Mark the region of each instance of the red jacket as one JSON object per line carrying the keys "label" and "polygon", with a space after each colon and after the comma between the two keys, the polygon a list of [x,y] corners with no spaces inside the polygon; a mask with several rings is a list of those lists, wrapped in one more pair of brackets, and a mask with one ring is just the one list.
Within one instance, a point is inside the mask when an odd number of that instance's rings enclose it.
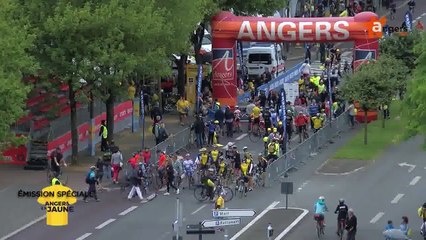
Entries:
{"label": "red jacket", "polygon": [[303,115],[298,115],[295,119],[295,125],[298,126],[302,126],[308,123],[308,122],[307,118]]}
{"label": "red jacket", "polygon": [[165,154],[163,153],[161,153],[159,157],[158,163],[158,167],[160,168],[164,168],[166,166],[166,162],[167,158]]}
{"label": "red jacket", "polygon": [[149,163],[151,156],[151,152],[149,151],[143,151],[142,153],[142,157],[145,164]]}

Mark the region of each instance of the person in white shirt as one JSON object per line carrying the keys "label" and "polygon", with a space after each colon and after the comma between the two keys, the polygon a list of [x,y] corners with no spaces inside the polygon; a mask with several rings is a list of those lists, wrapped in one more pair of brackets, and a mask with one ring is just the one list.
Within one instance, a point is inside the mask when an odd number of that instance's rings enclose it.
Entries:
{"label": "person in white shirt", "polygon": [[308,58],[302,65],[301,69],[301,73],[305,78],[310,76],[311,74],[311,67],[309,63],[309,62]]}

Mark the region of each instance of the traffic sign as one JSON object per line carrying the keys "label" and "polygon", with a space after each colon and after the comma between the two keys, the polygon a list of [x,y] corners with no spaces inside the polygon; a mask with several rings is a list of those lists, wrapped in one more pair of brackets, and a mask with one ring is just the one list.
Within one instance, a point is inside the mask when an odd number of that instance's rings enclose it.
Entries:
{"label": "traffic sign", "polygon": [[241,219],[239,218],[230,218],[232,219],[216,220],[205,220],[202,222],[202,226],[205,227],[217,227],[222,226],[237,225],[241,224]]}
{"label": "traffic sign", "polygon": [[252,209],[221,209],[219,210],[213,210],[212,214],[214,218],[231,217],[251,217],[255,215],[257,213]]}

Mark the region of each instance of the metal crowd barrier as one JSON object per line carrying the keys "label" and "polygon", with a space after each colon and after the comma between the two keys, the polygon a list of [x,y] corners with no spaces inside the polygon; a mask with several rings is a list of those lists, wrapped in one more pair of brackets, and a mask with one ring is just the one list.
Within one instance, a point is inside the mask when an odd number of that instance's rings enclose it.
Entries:
{"label": "metal crowd barrier", "polygon": [[338,136],[341,132],[345,131],[350,128],[349,120],[348,115],[348,111],[346,111],[331,122],[331,125],[328,121],[324,127],[314,134],[310,135],[310,137],[292,149],[291,149],[285,154],[281,156],[267,167],[266,174],[267,177],[266,182],[266,186],[270,187],[274,181],[278,181],[282,175],[291,169],[297,169],[299,165],[303,164],[303,163],[317,155],[318,151],[325,147],[334,137]]}
{"label": "metal crowd barrier", "polygon": [[157,152],[158,150],[163,151],[167,154],[172,154],[180,150],[185,149],[190,143],[190,141],[191,131],[189,127],[175,134],[170,134],[170,136],[164,141],[158,144],[150,149],[151,153],[151,162],[156,162],[158,159],[159,155]]}

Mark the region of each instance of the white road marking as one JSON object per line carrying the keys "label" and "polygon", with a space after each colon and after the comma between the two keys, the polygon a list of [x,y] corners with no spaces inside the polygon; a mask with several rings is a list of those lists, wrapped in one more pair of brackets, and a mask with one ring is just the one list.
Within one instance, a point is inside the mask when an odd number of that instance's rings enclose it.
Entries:
{"label": "white road marking", "polygon": [[91,233],[86,233],[76,239],[77,240],[81,240],[85,239],[91,235],[93,234]]}
{"label": "white road marking", "polygon": [[380,213],[377,213],[375,217],[373,217],[370,221],[370,223],[374,224],[382,217],[384,217],[382,216],[386,213],[382,212],[378,212]]}
{"label": "white road marking", "polygon": [[[295,227],[309,212],[307,209],[300,209],[298,210],[303,210],[303,213],[298,216],[288,227],[275,238],[275,240],[281,240],[287,233],[291,231],[291,229]],[[293,209],[297,209],[295,208],[290,208]]]}
{"label": "white road marking", "polygon": [[230,240],[235,240],[239,237],[252,226],[260,219],[270,210],[274,208],[275,206],[279,204],[279,201],[275,201],[272,203],[258,215],[250,222],[243,228],[233,236]]}
{"label": "white road marking", "polygon": [[115,221],[115,220],[117,220],[112,218],[108,220],[96,227],[94,228],[97,229],[99,229],[97,230],[101,229],[111,223]]}
{"label": "white road marking", "polygon": [[400,199],[405,195],[400,193],[398,194],[397,194],[393,200],[392,199],[391,203],[394,204],[398,203]]}
{"label": "white road marking", "polygon": [[414,186],[416,183],[417,185],[417,183],[421,178],[421,176],[418,176],[414,177],[410,183],[411,186]]}
{"label": "white road marking", "polygon": [[122,212],[117,215],[123,216],[136,209],[138,206],[134,206],[130,207]]}
{"label": "white road marking", "polygon": [[306,181],[305,182],[304,181],[298,189],[298,193],[299,192],[311,181]]}
{"label": "white road marking", "polygon": [[5,188],[0,190],[0,193],[5,191],[9,188],[7,187]]}
{"label": "white road marking", "polygon": [[190,214],[193,215],[200,211],[208,205],[206,204],[203,205],[197,209],[193,212]]}
{"label": "white road marking", "polygon": [[245,133],[236,138],[237,142],[238,141],[242,139],[248,135],[249,134]]}
{"label": "white road marking", "polygon": [[423,16],[421,17],[426,16],[426,13],[422,13],[421,16]]}
{"label": "white road marking", "polygon": [[418,20],[419,20],[423,17],[420,16],[415,19]]}
{"label": "white road marking", "polygon": [[46,215],[44,215],[30,222],[18,229],[1,238],[0,239],[0,240],[4,240],[8,239],[21,232],[33,225],[46,218]]}

